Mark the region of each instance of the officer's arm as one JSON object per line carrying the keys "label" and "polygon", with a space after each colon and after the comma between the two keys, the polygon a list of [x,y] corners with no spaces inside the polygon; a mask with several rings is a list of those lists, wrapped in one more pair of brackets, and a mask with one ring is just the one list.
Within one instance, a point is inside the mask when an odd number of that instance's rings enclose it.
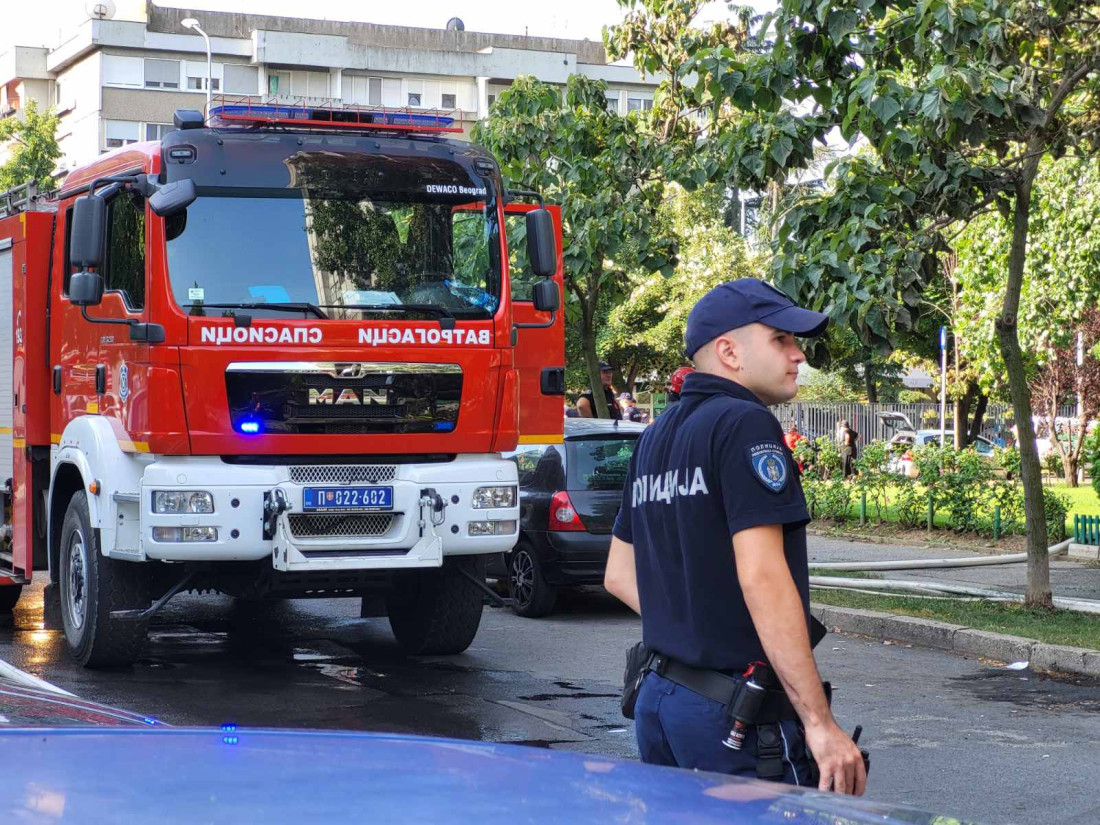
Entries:
{"label": "officer's arm", "polygon": [[807,743],[813,750],[821,772],[821,789],[863,794],[866,778],[858,748],[838,727],[829,708],[812,652],[803,604],[785,559],[783,530],[781,525],[766,525],[745,529],[733,535],[734,558],[739,581],[754,625],[768,659],[779,677],[788,696],[806,729]]}
{"label": "officer's arm", "polygon": [[588,399],[582,397],[577,400],[576,404],[576,408],[580,417],[594,417],[593,409],[591,404]]}
{"label": "officer's arm", "polygon": [[640,602],[638,593],[634,552],[634,546],[614,536],[611,543],[604,581],[605,588],[640,615]]}

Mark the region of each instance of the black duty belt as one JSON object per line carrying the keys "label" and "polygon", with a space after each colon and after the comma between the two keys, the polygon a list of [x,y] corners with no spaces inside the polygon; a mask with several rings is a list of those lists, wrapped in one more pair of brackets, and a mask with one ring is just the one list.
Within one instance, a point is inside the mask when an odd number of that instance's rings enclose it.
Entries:
{"label": "black duty belt", "polygon": [[[646,669],[673,682],[723,705],[728,705],[738,685],[743,681],[742,677],[731,676],[715,670],[697,668],[683,664],[663,654],[652,652]],[[769,689],[758,719],[757,724],[769,724],[781,721],[798,719],[797,713],[784,691]]]}

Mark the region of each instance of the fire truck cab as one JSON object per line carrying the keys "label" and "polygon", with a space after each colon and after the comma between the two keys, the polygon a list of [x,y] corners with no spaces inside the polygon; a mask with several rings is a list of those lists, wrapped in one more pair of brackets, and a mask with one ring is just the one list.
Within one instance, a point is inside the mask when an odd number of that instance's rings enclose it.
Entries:
{"label": "fire truck cab", "polygon": [[211,589],[242,599],[349,596],[362,598],[363,616],[387,615],[397,640],[410,654],[464,651],[477,633],[485,591],[483,558],[515,545],[520,507],[515,464],[500,456],[521,442],[561,439],[564,384],[560,213],[530,193],[508,193],[494,157],[474,145],[448,138],[448,118],[379,110],[295,107],[240,101],[197,112],[180,112],[163,140],[123,147],[70,174],[57,194],[45,198],[23,189],[0,200],[0,348],[0,480],[5,519],[0,534],[0,609],[11,608],[35,570],[49,570],[70,651],[85,666],[121,665],[139,658],[151,615],[179,591]]}

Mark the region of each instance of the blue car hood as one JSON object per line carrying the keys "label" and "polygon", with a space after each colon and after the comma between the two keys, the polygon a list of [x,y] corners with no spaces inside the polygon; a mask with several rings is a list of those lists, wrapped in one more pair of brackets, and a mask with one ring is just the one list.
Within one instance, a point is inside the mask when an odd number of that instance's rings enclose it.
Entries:
{"label": "blue car hood", "polygon": [[119,728],[11,730],[0,731],[0,753],[4,766],[4,792],[0,800],[1,822],[220,822],[306,825],[313,822],[446,823],[598,823],[621,822],[684,823],[853,823],[932,823],[957,821],[830,794],[711,774],[662,768],[596,756],[523,747],[395,735],[297,731]]}

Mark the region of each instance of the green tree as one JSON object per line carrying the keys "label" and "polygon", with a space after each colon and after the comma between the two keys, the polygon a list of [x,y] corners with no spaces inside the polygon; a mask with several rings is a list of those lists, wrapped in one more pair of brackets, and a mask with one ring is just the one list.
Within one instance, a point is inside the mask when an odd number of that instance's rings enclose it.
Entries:
{"label": "green tree", "polygon": [[52,108],[41,113],[35,100],[28,100],[21,114],[0,120],[0,143],[13,141],[9,160],[0,167],[0,191],[33,182],[42,191],[52,191],[56,188],[53,173],[61,153],[56,136],[59,118]]}
{"label": "green tree", "polygon": [[[530,77],[519,77],[510,88],[498,96],[489,119],[475,126],[474,137],[498,157],[504,174],[512,184],[539,191],[551,202],[562,204],[565,285],[569,293],[568,309],[579,322],[580,340],[591,387],[600,387],[596,335],[601,298],[620,297],[626,285],[621,268],[612,261],[623,252],[632,251],[642,266],[651,271],[672,268],[673,247],[670,239],[661,235],[655,219],[665,185],[658,173],[668,156],[668,147],[651,135],[640,112],[621,117],[608,109],[605,83],[574,74],[563,91]],[[594,394],[599,417],[608,417],[603,395]]]}
{"label": "green tree", "polygon": [[689,192],[674,184],[668,188],[671,195],[661,207],[658,219],[677,243],[679,263],[671,277],[643,271],[631,273],[632,289],[623,301],[611,310],[599,336],[599,349],[613,362],[624,366],[625,388],[630,389],[637,375],[655,373],[663,380],[675,369],[687,363],[683,348],[683,338],[687,315],[693,305],[709,289],[721,282],[742,277],[759,277],[766,271],[767,256],[751,252],[743,239],[724,223],[725,193],[720,184],[709,184]]}
{"label": "green tree", "polygon": [[751,114],[719,140],[742,184],[760,190],[813,159],[812,143],[837,128],[848,141],[865,140],[870,151],[840,161],[831,169],[833,189],[786,212],[780,220],[774,276],[778,285],[851,327],[867,342],[891,342],[897,331],[912,328],[925,286],[937,277],[936,253],[945,248],[943,230],[995,207],[1012,220],[1012,242],[995,327],[1020,435],[1029,555],[1027,603],[1051,605],[1041,472],[1035,447],[1026,369],[1018,334],[1019,308],[1027,260],[1033,184],[1043,155],[1094,154],[1100,142],[1100,123],[1096,104],[1100,81],[1100,6],[1097,2],[1006,0],[840,0],[784,0],[760,28],[768,47],[750,58],[720,49],[700,49],[684,70],[696,74],[695,99],[715,111],[734,108]]}

